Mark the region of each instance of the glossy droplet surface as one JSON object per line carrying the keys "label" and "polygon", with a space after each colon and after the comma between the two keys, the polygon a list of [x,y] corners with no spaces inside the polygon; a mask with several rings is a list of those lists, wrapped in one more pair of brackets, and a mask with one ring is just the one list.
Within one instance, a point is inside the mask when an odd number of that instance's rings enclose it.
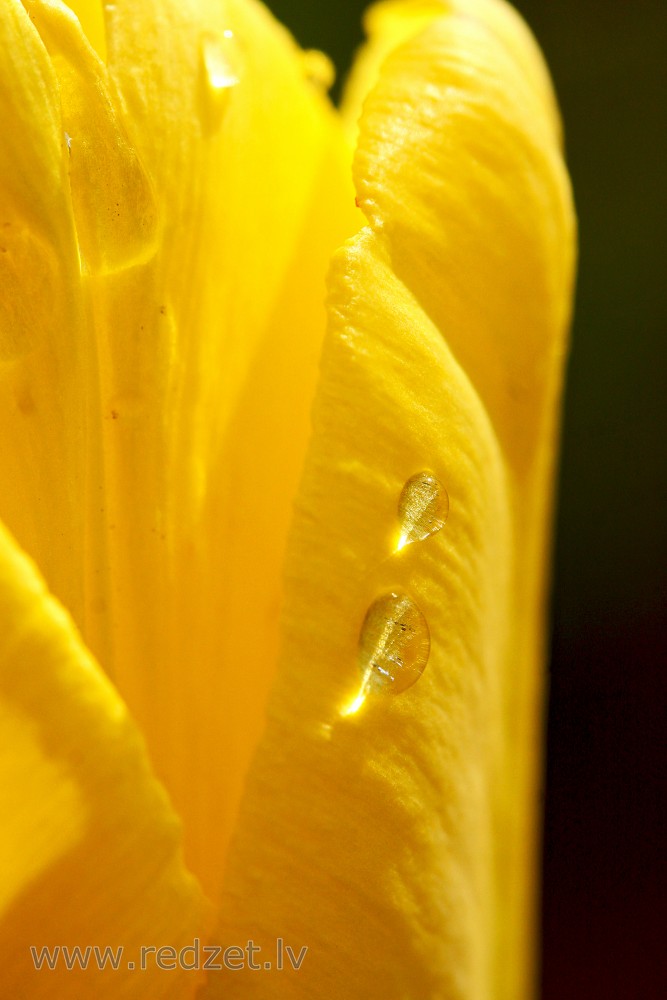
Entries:
{"label": "glossy droplet surface", "polygon": [[411,477],[405,484],[401,492],[398,505],[398,514],[402,532],[400,546],[425,539],[440,530],[446,523],[449,511],[449,498],[445,488],[433,473],[424,471]]}
{"label": "glossy droplet surface", "polygon": [[220,34],[206,34],[202,41],[202,56],[209,84],[213,91],[223,91],[234,86],[240,81],[234,64],[235,50],[235,42],[233,33],[228,30]]}
{"label": "glossy droplet surface", "polygon": [[427,622],[417,605],[407,594],[396,591],[379,596],[370,606],[365,617],[359,636],[359,663],[363,678],[362,685],[365,690],[399,693],[412,686],[422,674],[428,661],[430,650],[430,634]]}
{"label": "glossy droplet surface", "polygon": [[232,30],[226,30],[220,33],[206,33],[201,40],[201,55],[205,84],[205,109],[212,125],[218,125],[228,102],[232,90],[239,81],[237,44]]}

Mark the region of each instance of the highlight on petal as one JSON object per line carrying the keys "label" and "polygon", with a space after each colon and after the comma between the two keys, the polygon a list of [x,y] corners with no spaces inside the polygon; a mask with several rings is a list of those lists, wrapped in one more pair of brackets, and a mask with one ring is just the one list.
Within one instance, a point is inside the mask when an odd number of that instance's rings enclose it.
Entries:
{"label": "highlight on petal", "polygon": [[[535,821],[540,765],[540,718],[547,538],[563,356],[572,282],[574,216],[554,122],[526,30],[497,3],[427,5],[439,14],[383,61],[377,83],[365,101],[355,162],[357,194],[370,226],[336,255],[330,278],[329,322],[314,410],[314,427],[288,549],[284,642],[266,730],[247,783],[227,872],[218,934],[221,942],[252,939],[267,950],[279,936],[297,953],[308,945],[302,965],[276,973],[222,973],[210,978],[206,997],[305,996],[516,1000],[530,995],[534,952]],[[359,691],[366,657],[364,622],[372,603],[386,594],[404,594],[422,615],[431,637],[424,674],[403,693]],[[397,546],[399,503],[406,482],[426,469],[442,483],[450,498],[446,527],[410,545]],[[401,626],[401,609],[387,618],[385,638]]]}
{"label": "highlight on petal", "polygon": [[[138,971],[141,945],[184,947],[205,930],[206,909],[200,887],[182,865],[180,828],[164,792],[151,771],[142,742],[119,697],[81,643],[73,625],[4,528],[0,526],[0,797],[3,817],[0,832],[0,863],[4,875],[0,895],[0,990],[4,996],[186,997],[196,985],[191,973],[161,972],[149,961],[145,971]],[[100,973],[92,958],[88,971],[68,970],[62,955],[53,969],[34,967],[43,948],[76,947],[124,948],[118,969]]]}
{"label": "highlight on petal", "polygon": [[159,235],[157,209],[151,183],[128,137],[119,100],[105,67],[85,36],[77,19],[66,5],[58,0],[25,0],[26,9],[49,54],[58,78],[62,111],[62,127],[67,149],[68,170],[80,252],[84,268],[93,271],[112,271],[139,263],[155,254],[155,243]]}

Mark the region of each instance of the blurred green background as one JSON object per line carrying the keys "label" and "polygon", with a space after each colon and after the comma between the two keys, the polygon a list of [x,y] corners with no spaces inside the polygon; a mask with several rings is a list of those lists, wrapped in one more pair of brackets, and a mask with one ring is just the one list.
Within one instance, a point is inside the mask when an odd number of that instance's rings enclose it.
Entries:
{"label": "blurred green background", "polygon": [[[568,159],[580,218],[580,267],[565,416],[555,573],[544,857],[542,1000],[662,1000],[667,994],[663,937],[667,921],[665,880],[659,878],[665,841],[663,816],[667,672],[665,668],[665,500],[666,496],[664,335],[667,327],[667,200],[667,3],[663,0],[524,0],[515,4],[534,30],[551,67],[564,118]],[[270,7],[305,47],[320,47],[333,58],[343,76],[361,37],[361,0],[270,0]]]}

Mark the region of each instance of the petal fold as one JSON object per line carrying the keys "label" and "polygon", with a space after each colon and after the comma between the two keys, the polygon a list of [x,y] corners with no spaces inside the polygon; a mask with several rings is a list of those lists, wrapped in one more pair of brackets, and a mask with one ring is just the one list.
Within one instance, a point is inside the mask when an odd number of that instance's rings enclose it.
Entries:
{"label": "petal fold", "polygon": [[390,249],[394,269],[440,329],[480,393],[510,461],[520,470],[530,465],[538,438],[550,434],[535,417],[554,388],[550,380],[560,369],[572,293],[574,226],[570,189],[554,119],[553,102],[535,46],[518,16],[497,0],[461,1],[399,48],[384,62],[379,81],[365,102],[354,166],[359,205]]}
{"label": "petal fold", "polygon": [[[498,684],[512,614],[508,586],[512,554],[508,493],[501,453],[484,408],[442,338],[395,274],[376,236],[368,231],[336,257],[331,278],[330,323],[314,415],[314,431],[288,553],[285,639],[269,721],[246,790],[223,895],[219,941],[254,940],[274,963],[277,936],[297,952],[307,944],[303,966],[270,974],[270,992],[277,997],[483,998],[490,982],[489,940],[493,916],[494,778],[502,748]],[[361,683],[357,644],[366,610],[379,595],[397,590],[408,594],[425,616],[431,635],[431,654],[423,676],[406,694],[369,696],[358,712],[348,714]],[[405,481],[425,468],[435,473],[448,490],[451,506],[447,527],[427,541],[396,550],[398,500]],[[266,973],[224,973],[210,984],[210,997],[257,997],[267,994]]]}
{"label": "petal fold", "polygon": [[[3,818],[0,845],[3,884],[0,896],[0,946],[3,957],[0,979],[2,995],[41,997],[84,996],[188,996],[195,986],[191,973],[161,972],[149,962],[145,971],[139,971],[141,945],[185,946],[204,930],[206,911],[201,890],[181,861],[180,828],[164,792],[152,774],[142,742],[119,697],[81,643],[73,625],[4,528],[0,527],[0,776]],[[54,969],[34,967],[43,947],[124,947],[118,970],[98,971],[92,959],[89,971],[68,970],[62,956]]]}
{"label": "petal fold", "polygon": [[251,2],[181,4],[170,0],[139,5],[124,0],[106,8],[108,66],[127,113],[132,141],[149,173],[165,219],[158,256],[144,266],[93,284],[94,308],[101,341],[108,516],[114,532],[109,545],[115,621],[114,676],[145,731],[157,766],[186,821],[188,858],[212,894],[217,892],[245,773],[263,723],[266,699],[275,668],[282,591],[279,575],[294,495],[305,455],[309,411],[325,324],[325,275],[330,253],[359,226],[343,136],[329,104],[309,80],[301,51],[261,5]]}
{"label": "petal fold", "polygon": [[[365,99],[355,160],[357,195],[370,227],[336,256],[330,279],[330,316],[314,410],[314,427],[288,550],[284,643],[266,731],[249,778],[226,877],[219,934],[222,943],[251,938],[270,952],[279,936],[297,951],[308,944],[302,967],[270,975],[272,996],[510,999],[531,996],[534,964],[536,812],[540,767],[545,582],[558,415],[574,260],[574,215],[544,70],[523,24],[500,3],[400,4],[425,20],[398,38],[398,47],[376,64],[377,82]],[[402,695],[363,693],[357,646],[367,610],[379,595],[406,593],[422,611],[430,632],[430,656],[423,677]],[[403,485],[420,470],[434,473],[449,493],[449,519],[432,537],[401,547],[398,505]],[[210,979],[207,996],[263,996],[263,975],[249,971]]]}
{"label": "petal fold", "polygon": [[[94,392],[94,383],[85,384],[89,371],[89,344],[84,336],[79,254],[68,177],[66,138],[62,123],[59,81],[48,53],[28,13],[18,0],[10,0],[0,8],[0,116],[5,137],[0,152],[0,333],[0,514],[24,549],[37,561],[50,587],[83,627],[86,568],[82,551],[86,534],[86,401]],[[99,495],[95,484],[95,505],[99,508]]]}
{"label": "petal fold", "polygon": [[119,100],[108,77],[106,68],[84,34],[78,20],[61,0],[26,0],[26,8],[49,54],[58,78],[62,111],[62,125],[67,147],[69,175],[80,251],[85,269],[95,271],[111,271],[138,263],[153,255],[159,232],[156,205],[151,183],[128,137]]}

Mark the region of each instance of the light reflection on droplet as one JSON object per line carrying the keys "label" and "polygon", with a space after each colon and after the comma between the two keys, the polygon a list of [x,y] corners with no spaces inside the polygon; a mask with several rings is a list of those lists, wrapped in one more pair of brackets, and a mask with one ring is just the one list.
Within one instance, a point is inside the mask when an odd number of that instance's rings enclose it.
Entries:
{"label": "light reflection on droplet", "polygon": [[207,111],[213,120],[212,124],[217,126],[226,107],[232,90],[239,82],[237,43],[232,31],[227,29],[221,33],[206,33],[201,40],[201,56],[206,86],[205,102]]}
{"label": "light reflection on droplet", "polygon": [[364,680],[359,691],[353,700],[341,710],[341,715],[348,716],[356,714],[364,704],[368,693],[368,685],[366,680]]}
{"label": "light reflection on droplet", "polygon": [[434,474],[427,471],[423,471],[411,477],[404,485],[399,498],[398,513],[401,530],[401,534],[396,547],[396,552],[414,542],[423,540],[439,531],[446,523],[449,511],[449,498],[446,490]]}
{"label": "light reflection on droplet", "polygon": [[408,689],[420,678],[426,666],[430,651],[430,633],[425,617],[414,601],[405,593],[393,591],[377,598],[368,609],[360,632],[358,654],[362,679],[360,688],[355,698],[343,711],[342,715],[352,715],[360,709],[370,693],[383,693],[398,694]]}
{"label": "light reflection on droplet", "polygon": [[202,54],[209,84],[216,91],[227,89],[236,85],[239,81],[238,74],[234,66],[234,35],[230,30],[226,30],[220,35],[209,34],[204,37],[202,43]]}

